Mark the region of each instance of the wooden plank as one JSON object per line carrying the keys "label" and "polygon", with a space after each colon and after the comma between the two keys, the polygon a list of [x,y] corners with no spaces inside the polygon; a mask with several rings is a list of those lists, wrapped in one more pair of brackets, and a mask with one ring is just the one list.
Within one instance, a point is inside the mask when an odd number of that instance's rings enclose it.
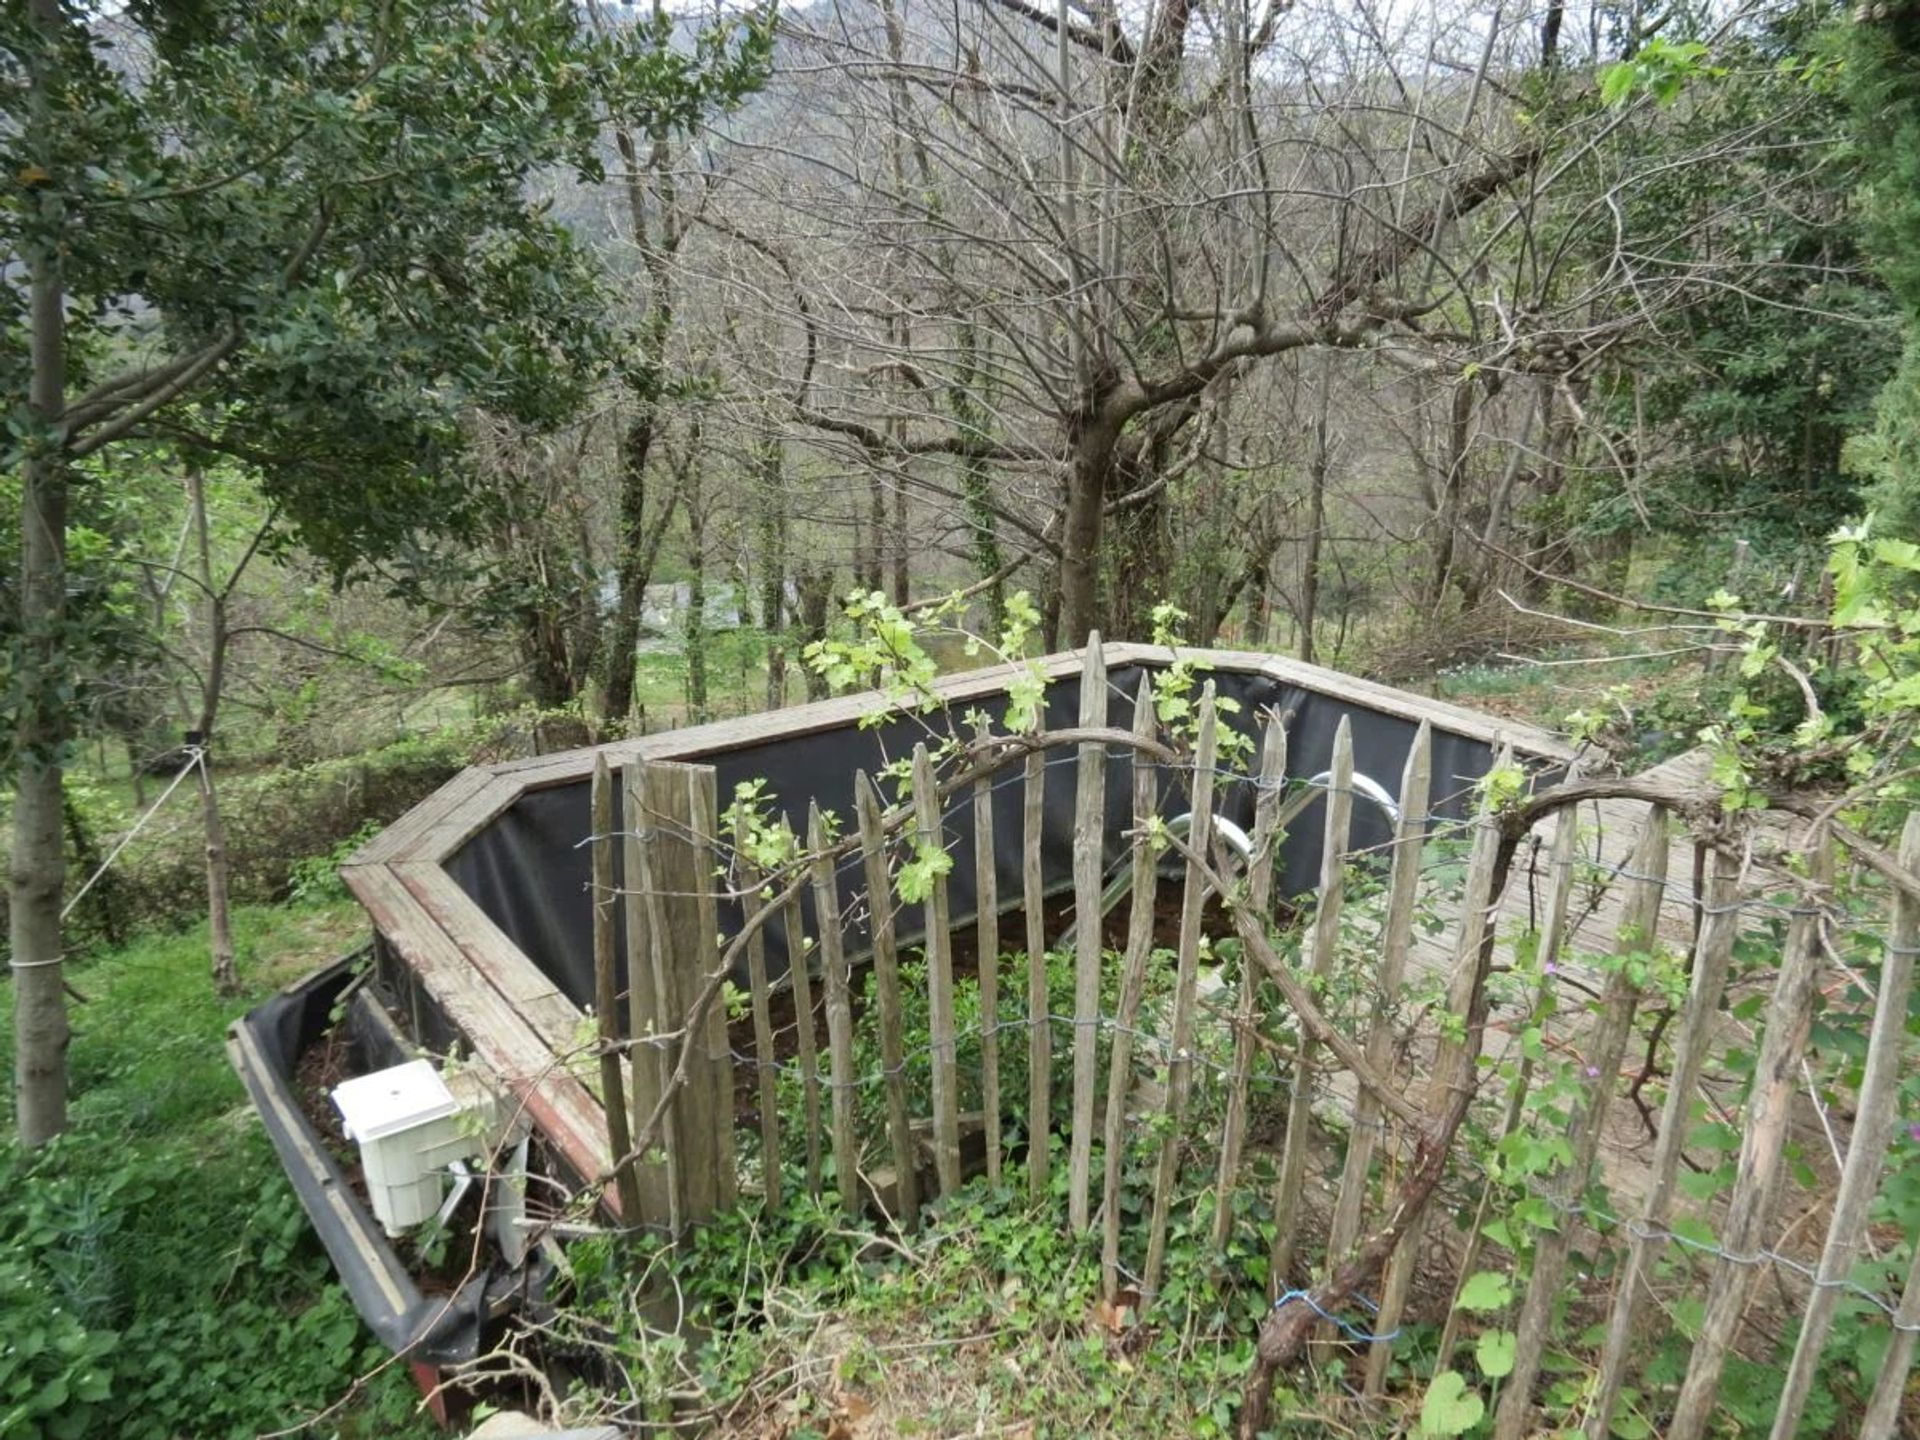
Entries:
{"label": "wooden plank", "polygon": [[[806,938],[803,907],[797,889],[786,902],[785,921],[789,966],[788,977],[794,999],[796,1035],[796,1059],[802,1079],[806,1180],[809,1193],[818,1199],[822,1191],[822,1125],[819,1066],[811,974],[811,951]],[[797,838],[788,848],[788,853],[799,854]],[[790,834],[790,827],[783,818],[781,827]]]}
{"label": "wooden plank", "polygon": [[[1895,895],[1855,1121],[1818,1273],[1819,1284],[1811,1295],[1776,1416],[1772,1440],[1791,1440],[1832,1322],[1834,1308],[1864,1235],[1869,1207],[1877,1190],[1899,1109],[1900,1072],[1913,982],[1916,946],[1920,944],[1920,905],[1902,891]],[[1906,1333],[1896,1332],[1897,1347],[1891,1344],[1861,1429],[1862,1440],[1891,1440],[1920,1317],[1908,1317]],[[1920,812],[1908,814],[1899,852],[1901,866],[1910,874],[1920,874]]]}
{"label": "wooden plank", "polygon": [[[593,836],[591,841],[595,1013],[600,1051],[599,1061],[602,1101],[611,1156],[623,1157],[631,1150],[622,1046],[621,997],[617,967],[616,909],[619,897],[613,856],[617,844],[613,777],[603,757],[597,760],[592,779],[591,810]],[[614,1176],[623,1215],[638,1217],[642,1213],[639,1186],[632,1164],[627,1164]]]}
{"label": "wooden plank", "polygon": [[[1143,1299],[1157,1296],[1164,1265],[1170,1209],[1176,1184],[1180,1141],[1191,1089],[1193,1030],[1202,919],[1207,890],[1200,866],[1191,858],[1186,865],[1178,948],[1172,1028],[1167,1063],[1167,1125],[1157,1162],[1148,1252],[1143,1273]],[[1205,854],[1211,841],[1217,748],[1217,723],[1214,682],[1209,679],[1202,691],[1192,769],[1189,843],[1196,853]]]}
{"label": "wooden plank", "polygon": [[[1232,1234],[1233,1196],[1244,1146],[1249,1083],[1255,1046],[1254,1029],[1255,966],[1243,956],[1235,1018],[1235,1044],[1227,1106],[1223,1122],[1211,1242],[1216,1251],[1224,1251]],[[1284,796],[1287,758],[1287,736],[1281,715],[1273,714],[1267,720],[1257,781],[1251,858],[1246,863],[1245,885],[1248,903],[1263,917],[1270,914],[1274,856],[1283,837],[1277,822]]]}
{"label": "wooden plank", "polygon": [[[602,1174],[610,1164],[604,1117],[589,1092],[557,1062],[554,1052],[510,1003],[479,975],[459,948],[449,940],[387,865],[355,866],[346,876],[351,889],[441,1013],[472,1048],[475,1057],[498,1077],[551,1142],[564,1165],[583,1177]],[[610,1188],[602,1200],[611,1214],[620,1215],[618,1193]]]}
{"label": "wooden plank", "polygon": [[[1349,719],[1343,716],[1336,731],[1326,799],[1318,896],[1305,959],[1311,982],[1325,982],[1333,974],[1346,889],[1346,861],[1350,840],[1354,770],[1352,728]],[[1271,1284],[1281,1290],[1289,1285],[1312,1130],[1313,1091],[1318,1071],[1315,1061],[1316,1044],[1302,1031],[1290,1076],[1291,1088],[1281,1161],[1274,1191]]]}
{"label": "wooden plank", "polygon": [[[682,1000],[687,1014],[710,979],[722,969],[716,887],[720,881],[717,774],[711,766],[689,766],[686,772],[692,832],[695,942],[692,961],[684,975],[689,988]],[[715,1205],[729,1210],[738,1199],[738,1177],[734,1135],[734,1071],[726,1005],[722,1000],[708,1006],[704,1021],[706,1083],[711,1099]]]}
{"label": "wooden plank", "polygon": [[[1492,743],[1505,741],[1530,757],[1563,762],[1572,758],[1572,749],[1550,732],[1500,719],[1447,702],[1268,653],[1110,642],[1103,647],[1109,668],[1139,664],[1164,668],[1178,659],[1193,659],[1223,673],[1258,674],[1319,694],[1413,722],[1430,719],[1437,731]],[[616,766],[637,759],[695,760],[748,746],[849,727],[885,707],[872,691],[713,722],[602,747]],[[591,773],[592,747],[497,764],[489,771],[524,790],[579,781]],[[1011,669],[1004,664],[940,678],[931,687],[933,695],[951,705],[1004,692]],[[1082,661],[1079,652],[1065,651],[1041,658],[1040,666],[1050,680],[1078,673]]]}
{"label": "wooden plank", "polygon": [[1741,921],[1738,905],[1745,868],[1731,856],[1717,854],[1704,899],[1703,921],[1694,949],[1689,994],[1680,1015],[1668,1088],[1637,1226],[1629,1227],[1628,1251],[1617,1279],[1585,1433],[1592,1440],[1610,1440],[1614,1412],[1628,1373],[1631,1347],[1647,1337],[1636,1333],[1645,1280],[1664,1246],[1676,1194],[1676,1182],[1699,1082],[1713,1039]]}
{"label": "wooden plank", "polygon": [[[1367,1047],[1367,1059],[1378,1074],[1389,1074],[1393,1066],[1393,1020],[1411,949],[1431,794],[1431,725],[1423,721],[1409,750],[1398,790],[1399,816],[1392,845],[1391,869]],[[1367,1087],[1359,1087],[1347,1152],[1329,1230],[1326,1254],[1329,1266],[1336,1265],[1358,1240],[1382,1115],[1378,1100]]]}
{"label": "wooden plank", "polygon": [[[762,1193],[764,1205],[771,1210],[780,1206],[783,1186],[782,1149],[778,1088],[778,1058],[772,1022],[771,990],[766,965],[764,930],[764,926],[751,932],[747,942],[746,961],[754,1038],[754,1051],[761,1144]],[[745,813],[736,814],[734,870],[749,913],[756,907],[771,904],[773,896],[765,887],[765,876],[748,853],[749,821]]]}
{"label": "wooden plank", "polygon": [[488,783],[469,794],[420,831],[408,848],[404,858],[444,864],[473,837],[514,804],[523,792],[520,786],[511,779],[488,770]]}
{"label": "wooden plank", "polygon": [[[944,873],[932,875],[924,904],[928,982],[935,1168],[942,1195],[956,1191],[962,1182],[959,1129],[958,1080],[948,893]],[[923,858],[944,850],[943,826],[931,759],[924,744],[915,746],[912,763],[912,788],[916,822],[916,847]]]}
{"label": "wooden plank", "polygon": [[[976,941],[980,1011],[982,1018],[982,1103],[988,1179],[997,1185],[1001,1172],[999,1053],[999,977],[1000,953],[997,866],[993,818],[993,775],[982,775],[974,785]],[[991,737],[991,727],[985,715],[977,716],[975,737],[983,746]]]}
{"label": "wooden plank", "polygon": [[[879,714],[898,713],[898,703],[867,690],[772,711],[714,721],[604,746],[614,764],[635,760],[696,760],[759,744],[852,727]],[[512,778],[524,788],[537,788],[579,780],[591,770],[591,747],[507,762],[491,767],[493,774]],[[966,701],[1003,695],[1013,674],[1025,672],[1028,661],[995,665],[937,678],[928,689],[933,698],[951,708],[964,709]],[[1144,663],[1163,667],[1178,658],[1172,648],[1124,644],[1105,646],[1109,666]],[[1077,675],[1083,662],[1081,652],[1068,650],[1037,659],[1042,674],[1050,680]],[[1227,668],[1249,673],[1260,673],[1268,656],[1239,652]],[[1178,655],[1197,653],[1182,649]]]}
{"label": "wooden plank", "polygon": [[[1110,1048],[1106,1114],[1103,1137],[1102,1240],[1103,1294],[1111,1301],[1119,1291],[1120,1194],[1134,1037],[1153,940],[1158,861],[1150,830],[1159,813],[1158,776],[1155,762],[1141,750],[1132,752],[1132,827],[1129,931],[1115,1029]],[[1155,738],[1156,722],[1151,676],[1143,673],[1136,694],[1132,733],[1142,740]]]}
{"label": "wooden plank", "polygon": [[[1601,997],[1601,1015],[1587,1042],[1588,1087],[1571,1099],[1565,1133],[1574,1158],[1545,1181],[1548,1202],[1567,1215],[1578,1205],[1591,1179],[1607,1114],[1640,997],[1627,957],[1647,951],[1654,943],[1668,867],[1669,843],[1667,811],[1656,806],[1650,808],[1630,860],[1627,898],[1614,952],[1621,962],[1611,969]],[[1541,1232],[1536,1239],[1532,1273],[1515,1328],[1517,1340],[1513,1369],[1502,1388],[1495,1415],[1494,1440],[1521,1440],[1533,1430],[1533,1388],[1538,1377],[1576,1228],[1567,1222]]]}
{"label": "wooden plank", "polygon": [[535,1028],[548,1039],[556,1053],[564,1053],[576,1047],[582,1012],[559,990],[454,881],[443,868],[422,862],[397,862],[389,868],[451,940],[502,995],[521,1008]]}
{"label": "wooden plank", "polygon": [[[1481,951],[1501,898],[1493,889],[1495,861],[1501,836],[1490,792],[1484,795],[1474,824],[1471,850],[1463,883],[1453,966],[1447,1002],[1449,1022],[1442,1030],[1425,1104],[1431,1116],[1442,1115],[1451,1099],[1451,1087],[1478,1059],[1478,1037],[1469,1034],[1468,1021],[1480,980]],[[1388,1338],[1397,1333],[1407,1300],[1426,1224],[1418,1220],[1404,1233],[1386,1265],[1377,1314],[1373,1321],[1375,1333]],[[1364,1391],[1369,1397],[1382,1394],[1393,1341],[1385,1337],[1370,1345]],[[1511,765],[1512,750],[1503,743],[1495,754],[1494,771]]]}
{"label": "wooden plank", "polygon": [[[1822,915],[1814,900],[1803,897],[1795,907],[1775,986],[1771,996],[1746,1110],[1734,1188],[1717,1239],[1726,1256],[1749,1257],[1760,1250],[1778,1191],[1799,1067],[1810,1033],[1813,998],[1821,962]],[[1721,1258],[1714,1263],[1702,1320],[1667,1433],[1668,1440],[1700,1440],[1714,1414],[1722,1373],[1758,1270],[1751,1264]],[[1822,833],[1808,861],[1810,885],[1823,895],[1831,886],[1834,864],[1831,842]]]}
{"label": "wooden plank", "polygon": [[810,863],[829,1036],[831,1091],[831,1138],[837,1188],[842,1209],[850,1216],[859,1213],[858,1158],[854,1135],[853,1052],[849,978],[844,952],[835,864],[828,852],[829,838],[817,799],[809,805],[808,847],[813,856]]}
{"label": "wooden plank", "polygon": [[[1090,1225],[1089,1186],[1096,1097],[1102,939],[1101,897],[1104,886],[1105,746],[1096,742],[1078,748],[1073,865],[1075,921],[1075,1013],[1073,1043],[1073,1089],[1069,1168],[1069,1224],[1075,1232],[1084,1232]],[[1089,634],[1080,681],[1079,724],[1084,728],[1104,727],[1107,716],[1107,671],[1098,631]]]}
{"label": "wooden plank", "polygon": [[1045,931],[1043,861],[1045,755],[1036,749],[1027,756],[1024,769],[1023,828],[1023,897],[1027,958],[1027,1018],[1029,1037],[1028,1171],[1030,1196],[1036,1203],[1046,1196],[1049,1183],[1051,1140],[1051,1019]]}
{"label": "wooden plank", "polygon": [[888,870],[882,806],[872,780],[863,770],[855,776],[855,802],[861,839],[871,922],[872,956],[890,1144],[896,1181],[895,1202],[897,1222],[909,1232],[917,1228],[919,1201],[917,1167],[905,1082],[903,1021],[896,948],[892,884]]}
{"label": "wooden plank", "polygon": [[[665,980],[663,921],[657,895],[658,879],[650,872],[653,852],[646,838],[656,818],[650,807],[645,766],[636,764],[624,768],[624,858],[629,1004],[628,1032],[634,1041],[632,1133],[641,1135],[664,1094],[673,1065],[670,1032],[677,1027],[667,1017],[672,997]],[[671,1106],[664,1112],[657,1147],[637,1166],[645,1222],[679,1235],[683,1225],[678,1106]]]}
{"label": "wooden plank", "polygon": [[476,766],[463,770],[356,849],[345,863],[351,865],[387,863],[399,859],[424,858],[413,853],[420,840],[449,816],[463,813],[473,798],[492,784],[495,777],[489,768]]}

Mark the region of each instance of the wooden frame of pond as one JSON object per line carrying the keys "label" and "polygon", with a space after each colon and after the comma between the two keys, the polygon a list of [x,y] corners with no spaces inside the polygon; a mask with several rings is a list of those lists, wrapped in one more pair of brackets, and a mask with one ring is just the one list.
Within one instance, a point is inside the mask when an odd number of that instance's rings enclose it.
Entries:
{"label": "wooden frame of pond", "polygon": [[[1572,755],[1545,734],[1272,657],[1099,644],[1043,665],[1080,681],[1076,723],[1015,733],[949,718],[901,761],[895,802],[864,772],[839,830],[810,796],[804,836],[740,813],[725,832],[712,756],[749,741],[846,725],[894,703],[869,694],[466,775],[360,852],[345,876],[424,995],[522,1103],[564,1167],[618,1222],[676,1233],[735,1203],[781,1204],[789,1152],[798,1184],[913,1229],[927,1200],[1021,1161],[1036,1204],[1064,1189],[1061,1223],[1099,1246],[1107,1298],[1152,1308],[1176,1211],[1207,1199],[1214,1245],[1249,1207],[1271,1216],[1273,1297],[1242,1419],[1257,1425],[1271,1375],[1313,1343],[1364,1345],[1366,1390],[1382,1390],[1393,1338],[1418,1291],[1443,1298],[1439,1369],[1462,1338],[1455,1298],[1489,1258],[1484,1197],[1463,1242],[1427,1227],[1431,1203],[1469,1162],[1455,1143],[1478,1096],[1496,1148],[1549,1113],[1548,1163],[1531,1186],[1549,1214],[1514,1267],[1513,1353],[1497,1386],[1493,1434],[1507,1440],[1533,1433],[1535,1389],[1567,1273],[1584,1245],[1612,1260],[1604,1344],[1577,1421],[1593,1440],[1609,1435],[1649,1323],[1656,1260],[1675,1244],[1680,1171],[1703,1076],[1722,1053],[1736,942],[1769,922],[1785,923],[1778,964],[1740,982],[1766,998],[1730,1190],[1706,1204],[1702,1317],[1665,1434],[1683,1440],[1703,1435],[1761,1270],[1771,1265],[1802,1308],[1774,1436],[1795,1434],[1840,1299],[1866,1297],[1894,1331],[1859,1434],[1893,1436],[1920,1332],[1920,1265],[1898,1297],[1870,1294],[1850,1281],[1897,1118],[1920,905],[1920,816],[1893,858],[1822,814],[1788,830],[1731,829],[1694,758],[1631,779],[1565,778]],[[593,1025],[450,878],[444,861],[530,787],[591,781]],[[1259,716],[1253,753],[1228,767],[1207,666],[1285,678],[1420,725],[1390,798],[1391,841],[1362,857],[1351,840],[1355,801],[1378,804],[1380,784],[1355,781],[1353,732],[1343,719],[1325,773],[1289,781],[1287,715]],[[1867,982],[1836,964],[1832,932],[1882,936],[1874,1015],[1850,1134],[1803,1084],[1814,1005]],[[1774,1221],[1792,1141],[1805,1130],[1827,1154],[1824,1242],[1783,1254]],[[1434,726],[1494,745],[1498,776],[1463,818],[1435,814]],[[1070,934],[1040,866],[1044,773],[1057,760],[1075,769]],[[1319,828],[1319,880],[1278,925],[1274,856],[1291,819]],[[973,838],[972,933],[956,936],[949,901],[952,835]],[[1006,666],[942,683],[932,698],[951,718],[1009,683]],[[1835,908],[1837,866],[1870,873],[1886,898],[1876,919]],[[1146,1117],[1159,1140],[1145,1193],[1126,1196],[1125,1140]],[[1197,664],[1183,723],[1159,713],[1153,688],[1176,661]],[[1588,1082],[1547,1112],[1528,1110],[1529,1089],[1571,1058]],[[1285,1113],[1278,1144],[1249,1165],[1254,1091]],[[1179,918],[1165,965],[1155,907],[1163,866],[1178,865]],[[1049,1175],[1054,1150],[1006,1118],[1063,1116],[1064,1188]],[[972,952],[976,1024],[964,1032],[956,1007],[956,941]],[[1221,783],[1254,788],[1250,832],[1216,817]],[[1106,674],[1117,663],[1146,667],[1127,706],[1113,707]],[[995,830],[994,791],[1021,790],[1021,831]],[[1150,1216],[1139,1254],[1124,1250],[1121,1216],[1131,1199]],[[1657,1003],[1663,1013],[1634,1075],[1635,1013]],[[800,963],[771,974],[765,940],[776,922]],[[1586,1197],[1604,1175],[1623,1214],[1596,1214]],[[902,940],[917,931],[924,956],[908,995]],[[1019,891],[1005,892],[996,857],[1018,846]],[[1071,951],[1071,986],[1054,987],[1048,949]],[[910,1055],[929,1072],[921,1114],[906,1079]],[[1002,921],[1017,913],[1022,954],[1003,958]],[[1070,1061],[1070,1092],[1050,1094],[1055,1050]],[[1017,1060],[1027,1079],[1023,1111],[1001,1076]],[[1128,770],[1130,804],[1113,806],[1108,770]],[[1118,899],[1125,940],[1106,944],[1105,911]],[[854,955],[845,917],[857,909],[864,943]]]}

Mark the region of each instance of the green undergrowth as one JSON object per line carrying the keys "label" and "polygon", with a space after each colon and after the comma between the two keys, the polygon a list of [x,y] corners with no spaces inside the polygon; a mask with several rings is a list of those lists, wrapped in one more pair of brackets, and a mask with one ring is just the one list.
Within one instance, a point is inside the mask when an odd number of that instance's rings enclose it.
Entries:
{"label": "green undergrowth", "polygon": [[[564,1319],[573,1339],[604,1357],[599,1385],[582,1385],[569,1408],[630,1423],[706,1417],[728,1433],[949,1435],[963,1433],[1229,1435],[1266,1299],[1264,1279],[1270,1236],[1243,1220],[1223,1253],[1211,1249],[1206,1207],[1175,1216],[1160,1301],[1141,1311],[1137,1293],[1123,1287],[1117,1306],[1102,1299],[1098,1232],[1076,1237],[1063,1225],[1068,1157],[1059,1153],[1048,1198],[1030,1201],[1025,1166],[1009,1166],[996,1184],[982,1177],[929,1207],[913,1234],[878,1230],[798,1191],[769,1214],[750,1207],[723,1217],[678,1250],[621,1247],[610,1239],[579,1242],[570,1253],[580,1293]],[[1138,1258],[1146,1231],[1145,1203],[1127,1214],[1125,1253]],[[1277,1434],[1320,1434],[1303,1403]],[[676,1336],[661,1321],[677,1311],[693,1323]]]}
{"label": "green undergrowth", "polygon": [[[221,1000],[210,987],[205,928],[147,937],[71,968],[71,981],[88,998],[72,1007],[73,1124],[70,1132],[36,1155],[22,1152],[8,1134],[0,1148],[0,1431],[6,1437],[252,1437],[291,1427],[325,1410],[386,1358],[338,1283],[225,1058],[222,1032],[232,1018],[275,988],[356,942],[363,923],[345,903],[240,908],[233,917],[247,995]],[[425,1435],[407,1372],[391,1364],[306,1435],[350,1437]],[[0,1051],[11,1069],[11,988],[0,994]]]}

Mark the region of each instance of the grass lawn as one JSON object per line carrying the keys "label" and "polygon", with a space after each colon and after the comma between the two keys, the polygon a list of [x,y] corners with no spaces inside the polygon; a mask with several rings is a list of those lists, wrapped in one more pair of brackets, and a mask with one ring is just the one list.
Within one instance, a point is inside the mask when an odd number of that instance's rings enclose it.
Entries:
{"label": "grass lawn", "polygon": [[[87,1000],[72,1007],[72,1129],[43,1153],[25,1156],[11,1140],[11,1096],[5,1101],[8,1138],[0,1143],[0,1335],[0,1436],[220,1437],[265,1435],[302,1423],[344,1400],[305,1434],[365,1438],[433,1433],[415,1413],[416,1393],[402,1366],[389,1366],[356,1392],[352,1383],[386,1359],[340,1288],[223,1055],[223,1030],[230,1020],[271,991],[351,947],[364,932],[364,915],[342,900],[236,911],[235,928],[246,995],[223,1001],[210,988],[205,928],[143,937],[122,950],[77,962],[69,976]],[[12,991],[0,989],[0,1048],[12,1073]]]}

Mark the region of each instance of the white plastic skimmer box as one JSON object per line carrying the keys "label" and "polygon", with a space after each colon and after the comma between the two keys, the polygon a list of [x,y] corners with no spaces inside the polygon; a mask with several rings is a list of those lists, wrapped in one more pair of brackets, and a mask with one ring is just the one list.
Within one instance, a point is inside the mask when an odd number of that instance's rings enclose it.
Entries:
{"label": "white plastic skimmer box", "polygon": [[330,1094],[348,1137],[357,1144],[374,1214],[389,1236],[398,1236],[432,1218],[442,1205],[451,1166],[485,1153],[495,1109],[490,1089],[468,1071],[454,1076],[460,1095],[428,1060],[419,1059],[343,1082]]}

